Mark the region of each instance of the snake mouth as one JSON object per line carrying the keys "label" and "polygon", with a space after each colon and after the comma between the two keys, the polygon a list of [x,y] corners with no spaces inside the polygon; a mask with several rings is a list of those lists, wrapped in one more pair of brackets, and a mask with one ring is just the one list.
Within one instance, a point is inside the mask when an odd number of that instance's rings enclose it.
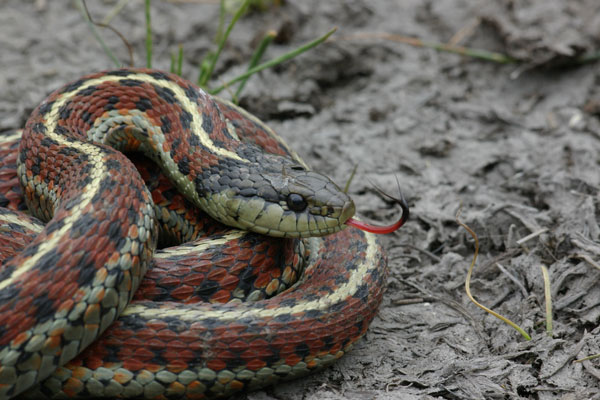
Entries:
{"label": "snake mouth", "polygon": [[[349,200],[341,207],[329,214],[313,214],[307,211],[303,213],[283,212],[278,224],[272,221],[265,220],[264,216],[270,215],[271,218],[275,219],[280,215],[267,207],[264,210],[264,214],[260,214],[252,223],[248,221],[248,226],[244,228],[260,233],[271,236],[293,238],[299,238],[323,236],[329,235],[340,231],[346,227],[346,222],[355,214],[355,207],[353,202]],[[278,208],[274,205],[270,205],[275,209]],[[265,225],[264,222],[271,222]]]}
{"label": "snake mouth", "polygon": [[[305,215],[301,215],[297,225],[298,237],[324,236],[338,232],[345,228],[348,220],[350,220],[355,213],[355,206],[353,201],[349,197],[343,201],[343,206],[334,207],[332,211],[327,215],[306,213]],[[307,219],[308,223],[301,223]]]}
{"label": "snake mouth", "polygon": [[346,203],[343,207],[339,218],[340,222],[341,225],[346,224],[348,220],[350,220],[354,215],[356,211],[356,209],[353,201],[351,199],[350,201]]}
{"label": "snake mouth", "polygon": [[353,204],[342,209],[341,213],[338,217],[334,217],[319,215],[314,215],[307,213],[296,216],[296,229],[290,230],[281,230],[274,228],[255,225],[247,229],[267,235],[272,236],[291,238],[296,238],[317,237],[329,235],[340,231],[347,227],[346,223],[354,213],[354,206]]}

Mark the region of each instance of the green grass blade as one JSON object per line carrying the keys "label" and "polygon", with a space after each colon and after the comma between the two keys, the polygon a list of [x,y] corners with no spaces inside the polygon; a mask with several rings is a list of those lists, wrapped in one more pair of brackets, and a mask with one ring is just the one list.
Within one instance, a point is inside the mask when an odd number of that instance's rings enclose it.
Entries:
{"label": "green grass blade", "polygon": [[223,31],[225,22],[226,9],[225,4],[225,0],[221,0],[220,3],[219,19],[218,24],[217,31],[215,37],[215,44],[221,43],[220,42],[223,35]]}
{"label": "green grass blade", "polygon": [[592,360],[598,358],[600,358],[600,354],[593,354],[595,355],[588,356],[581,359],[575,360],[574,359],[573,363],[580,363],[586,361]]}
{"label": "green grass blade", "polygon": [[[248,70],[252,69],[258,64],[267,48],[270,45],[277,34],[276,32],[271,30],[265,36],[258,46],[251,59],[248,66]],[[249,76],[241,81],[235,94],[234,99],[236,99],[236,103],[246,83],[250,76]]]}
{"label": "green grass blade", "polygon": [[210,61],[205,72],[200,74],[202,75],[199,78],[198,85],[204,88],[211,77],[212,73],[226,41],[233,28],[241,16],[242,16],[251,0],[245,0],[238,10],[237,10],[229,24],[224,34],[220,38],[217,49]]}
{"label": "green grass blade", "polygon": [[198,80],[197,82],[198,86],[203,87],[202,83],[200,82],[207,82],[208,80],[208,76],[210,65],[214,56],[214,52],[208,52],[205,56],[200,65],[199,70],[199,75]]}
{"label": "green grass blade", "polygon": [[355,164],[352,170],[349,178],[347,181],[343,190],[344,193],[348,193],[351,183],[354,178],[357,171],[358,165],[359,164]]}
{"label": "green grass blade", "polygon": [[181,76],[182,71],[183,49],[183,45],[179,43],[177,54],[174,52],[171,53],[170,72],[175,74]]}
{"label": "green grass blade", "polygon": [[121,67],[121,63],[118,59],[106,44],[103,40],[89,16],[86,11],[86,8],[82,0],[77,0],[76,4],[83,16],[90,30],[98,42],[101,46],[108,57],[112,59],[115,64],[117,68]]}
{"label": "green grass blade", "polygon": [[169,72],[171,73],[175,73],[176,56],[175,52],[172,52],[171,55],[170,61],[170,65]]}
{"label": "green grass blade", "polygon": [[176,74],[180,76],[181,76],[182,72],[183,52],[183,45],[179,43],[178,50],[177,67]]}
{"label": "green grass blade", "polygon": [[337,29],[337,27],[331,30],[321,37],[280,56],[274,59],[270,60],[255,67],[238,76],[218,87],[208,91],[212,94],[217,94],[227,87],[244,79],[258,72],[276,65],[295,57],[304,52],[318,45],[328,39]]}
{"label": "green grass blade", "polygon": [[145,8],[146,30],[146,64],[147,68],[152,68],[152,32],[151,23],[150,6],[151,0],[145,0]]}

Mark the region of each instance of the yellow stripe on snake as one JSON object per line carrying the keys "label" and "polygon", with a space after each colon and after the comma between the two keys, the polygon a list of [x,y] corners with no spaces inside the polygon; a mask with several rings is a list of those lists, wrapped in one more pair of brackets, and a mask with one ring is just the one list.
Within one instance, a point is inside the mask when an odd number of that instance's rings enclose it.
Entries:
{"label": "yellow stripe on snake", "polygon": [[[381,302],[387,270],[385,255],[372,234],[345,226],[356,225],[353,201],[326,177],[314,172],[270,129],[250,114],[225,101],[214,98],[178,76],[154,70],[124,69],[88,75],[55,91],[35,109],[22,132],[0,132],[0,399],[25,396],[30,398],[101,397],[169,399],[226,397],[240,390],[251,390],[316,371],[338,359],[365,333]],[[404,206],[402,222],[409,216]]]}

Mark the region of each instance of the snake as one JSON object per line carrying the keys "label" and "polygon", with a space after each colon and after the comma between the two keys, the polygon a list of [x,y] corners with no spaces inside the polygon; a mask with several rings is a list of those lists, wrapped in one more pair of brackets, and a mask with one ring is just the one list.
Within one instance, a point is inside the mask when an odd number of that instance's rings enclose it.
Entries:
{"label": "snake", "polygon": [[[387,273],[387,258],[374,234],[383,231],[356,219],[354,201],[329,178],[314,171],[267,125],[238,106],[209,94],[178,75],[151,69],[126,68],[87,75],[52,92],[31,114],[22,131],[0,132],[0,398],[224,398],[243,390],[253,390],[318,371],[343,356],[366,331],[382,301]],[[389,231],[399,228],[408,216],[408,206],[402,201],[402,218]]]}

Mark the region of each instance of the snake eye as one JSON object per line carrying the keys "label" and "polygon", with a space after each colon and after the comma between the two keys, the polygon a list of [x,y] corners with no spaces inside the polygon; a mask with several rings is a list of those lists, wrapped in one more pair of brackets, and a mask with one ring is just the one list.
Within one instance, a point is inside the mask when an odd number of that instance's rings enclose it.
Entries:
{"label": "snake eye", "polygon": [[295,193],[292,193],[288,195],[287,200],[287,204],[290,210],[297,212],[300,212],[306,209],[308,204],[307,203],[305,199],[300,195]]}

